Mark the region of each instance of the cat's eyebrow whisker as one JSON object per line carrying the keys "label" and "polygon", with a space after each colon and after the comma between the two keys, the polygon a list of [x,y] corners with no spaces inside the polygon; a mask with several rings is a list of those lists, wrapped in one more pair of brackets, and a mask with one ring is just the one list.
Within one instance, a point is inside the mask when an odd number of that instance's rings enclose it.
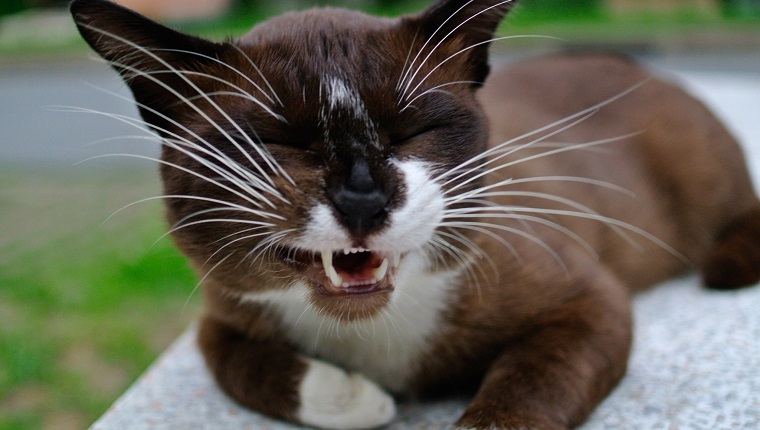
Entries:
{"label": "cat's eyebrow whisker", "polygon": [[[140,76],[167,74],[180,74],[188,76],[194,76],[208,79],[225,84],[238,91],[236,94],[241,97],[254,103],[263,109],[267,113],[279,121],[287,124],[286,119],[273,111],[264,103],[244,89],[227,80],[215,75],[207,74],[209,73],[185,70],[156,70],[148,72],[143,72]],[[192,100],[206,97],[203,97],[211,94],[204,92],[202,94],[191,97],[187,97],[181,101]]]}
{"label": "cat's eyebrow whisker", "polygon": [[[177,69],[157,55],[149,50],[127,39],[88,24],[82,24],[87,28],[132,47],[150,57],[171,71],[177,72],[176,75],[197,92],[202,95],[203,91]],[[195,111],[234,145],[254,165],[258,166],[248,153],[242,149],[234,139],[216,122],[212,118],[196,105],[187,101],[186,104]],[[186,100],[186,97],[165,83],[141,70],[134,67],[119,63],[114,61],[112,64],[130,71],[146,78],[152,81],[162,87],[181,100]],[[287,178],[291,183],[295,183],[276,161],[267,157],[254,142],[248,139],[250,145],[259,153],[275,172]],[[229,117],[229,116],[221,107],[208,97],[206,97],[206,101],[213,107],[231,124],[242,134],[243,133],[238,124]],[[266,175],[264,176],[274,185],[270,177]]]}
{"label": "cat's eyebrow whisker", "polygon": [[[418,37],[419,37],[419,33],[420,29],[418,28],[408,50],[406,59],[402,68],[401,76],[400,76],[395,89],[398,96],[400,96],[399,92],[403,83],[404,78],[407,72],[407,67],[412,67],[409,63],[413,49]],[[397,100],[397,103],[400,103],[400,100]]]}
{"label": "cat's eyebrow whisker", "polygon": [[[473,44],[465,48],[463,48],[446,58],[430,70],[417,84],[410,92],[407,88],[404,94],[406,100],[410,97],[422,86],[425,81],[447,62],[466,52],[479,46],[486,45],[495,42],[512,39],[531,38],[536,38],[558,40],[558,38],[544,35],[512,35],[510,36],[506,36],[493,38]],[[511,0],[508,1],[503,3],[511,2]]]}
{"label": "cat's eyebrow whisker", "polygon": [[[205,112],[195,104],[190,102],[187,97],[183,95],[173,88],[154,76],[150,73],[113,61],[111,64],[131,71],[138,76],[145,77],[163,88],[183,102],[197,113],[211,125],[235,147],[267,180],[274,187],[274,183],[270,176],[256,163],[248,152],[244,150],[234,138]],[[144,51],[159,60],[184,81],[199,93],[201,97],[210,104],[246,139],[248,144],[259,154],[270,169],[277,174],[286,178],[292,182],[292,180],[277,162],[258,145],[253,142],[242,130],[238,124],[216,103],[191,81],[178,70],[148,51]],[[155,111],[151,107],[150,111]]]}
{"label": "cat's eyebrow whisker", "polygon": [[474,81],[462,80],[460,81],[454,81],[438,85],[434,87],[427,89],[420,94],[416,96],[405,105],[405,107],[398,112],[402,113],[408,108],[417,100],[422,97],[431,93],[442,93],[451,95],[451,93],[444,91],[438,91],[442,88],[448,86],[464,84],[480,84],[480,82]]}
{"label": "cat's eyebrow whisker", "polygon": [[228,46],[230,46],[237,50],[247,61],[254,69],[256,71],[267,86],[270,91],[272,96],[276,99],[280,106],[284,106],[284,104],[269,81],[258,66],[255,63],[237,44],[233,43],[228,43]]}
{"label": "cat's eyebrow whisker", "polygon": [[[272,96],[268,93],[247,75],[238,69],[226,62],[222,61],[217,58],[193,51],[176,49],[155,49],[155,51],[172,52],[181,53],[200,57],[212,61],[225,67],[232,71],[236,74],[240,76],[253,86],[266,97],[269,102],[274,103],[275,101]],[[237,48],[237,46],[231,43],[225,43],[224,46],[233,46]],[[257,71],[261,74],[259,68],[252,64]],[[247,60],[252,63],[252,62],[248,56],[244,55]],[[277,97],[277,101],[282,105],[282,103]],[[251,95],[246,90],[246,94]],[[262,79],[267,80],[261,75]],[[238,50],[240,52],[239,47]],[[269,86],[270,90],[271,86]]]}
{"label": "cat's eyebrow whisker", "polygon": [[446,24],[450,21],[461,11],[471,4],[475,0],[469,0],[455,11],[438,26],[428,37],[423,45],[418,51],[411,63],[409,65],[409,69],[402,76],[401,81],[406,83],[400,97],[402,101],[405,97],[406,93],[414,78],[414,76],[430,57],[436,49],[451,33],[443,37],[441,41],[430,50],[428,54],[417,67],[413,75],[409,75],[420,56],[438,33],[444,28]]}
{"label": "cat's eyebrow whisker", "polygon": [[[403,99],[407,98],[416,91],[420,84],[429,76],[432,71],[409,93],[409,89],[414,82],[414,79],[421,70],[424,65],[441,45],[451,36],[470,21],[487,12],[502,5],[513,2],[513,0],[504,0],[479,11],[464,20],[456,26],[437,43],[429,52],[419,65],[413,74],[409,78],[403,92]],[[456,56],[462,52],[475,47],[502,38],[496,38],[473,45],[451,56]],[[439,28],[440,29],[456,14],[472,2],[471,0],[452,14]],[[445,60],[434,67],[433,71],[437,70],[444,63],[452,57],[449,57]],[[514,36],[508,36],[506,38],[516,37]]]}

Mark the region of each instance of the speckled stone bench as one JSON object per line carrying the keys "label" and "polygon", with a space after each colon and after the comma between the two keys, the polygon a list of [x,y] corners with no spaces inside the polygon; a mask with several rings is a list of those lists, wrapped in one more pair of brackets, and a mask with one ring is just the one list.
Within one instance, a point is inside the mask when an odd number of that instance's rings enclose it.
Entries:
{"label": "speckled stone bench", "polygon": [[[760,286],[738,291],[718,292],[702,289],[696,275],[672,281],[638,296],[635,301],[635,342],[627,376],[613,393],[597,410],[582,430],[712,430],[727,429],[760,430]],[[92,426],[92,430],[167,429],[256,429],[291,430],[299,427],[272,420],[237,406],[218,390],[205,367],[194,341],[195,329],[190,327],[105,415]],[[746,146],[757,185],[760,175],[760,75],[739,76],[710,73],[695,74],[683,73],[678,76],[724,118]],[[447,429],[463,410],[465,403],[457,399],[443,402],[400,404],[398,418],[387,429]]]}

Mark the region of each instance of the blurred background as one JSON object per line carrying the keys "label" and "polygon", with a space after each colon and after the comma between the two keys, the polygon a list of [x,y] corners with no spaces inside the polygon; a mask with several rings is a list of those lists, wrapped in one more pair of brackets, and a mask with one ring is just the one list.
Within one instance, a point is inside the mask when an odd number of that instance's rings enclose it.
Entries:
{"label": "blurred background", "polygon": [[[66,10],[67,0],[0,0],[0,429],[80,429],[89,427],[199,313],[196,279],[164,234],[161,205],[155,201],[124,207],[141,199],[161,194],[154,161],[109,155],[123,153],[155,158],[160,148],[147,132],[133,128],[106,114],[137,116],[128,93],[115,74],[91,55],[77,34]],[[523,0],[502,27],[503,34],[548,35],[558,39],[527,38],[511,40],[494,46],[496,62],[553,50],[569,48],[615,49],[630,53],[662,71],[703,73],[718,72],[725,76],[760,76],[760,0]],[[252,24],[280,12],[322,4],[354,8],[389,16],[422,9],[428,2],[413,0],[341,0],[316,2],[297,0],[118,0],[125,5],[186,31],[217,39],[242,33]],[[756,116],[756,108],[745,113]]]}

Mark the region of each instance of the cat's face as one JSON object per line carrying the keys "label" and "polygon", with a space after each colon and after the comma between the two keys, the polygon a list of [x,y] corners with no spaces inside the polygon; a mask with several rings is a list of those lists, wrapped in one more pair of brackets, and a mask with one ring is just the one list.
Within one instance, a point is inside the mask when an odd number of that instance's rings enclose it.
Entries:
{"label": "cat's face", "polygon": [[83,36],[124,76],[134,94],[144,120],[164,138],[162,171],[169,217],[177,243],[211,283],[239,295],[298,294],[306,296],[321,312],[345,319],[363,318],[379,311],[388,303],[397,286],[418,271],[454,270],[468,260],[467,235],[446,226],[454,219],[452,198],[479,184],[467,170],[469,160],[484,150],[486,140],[485,123],[473,94],[487,75],[487,41],[510,2],[441,2],[419,16],[391,20],[372,18],[355,12],[314,10],[284,15],[256,27],[236,42],[217,44],[174,32],[116,6],[92,0],[78,3],[74,11]]}

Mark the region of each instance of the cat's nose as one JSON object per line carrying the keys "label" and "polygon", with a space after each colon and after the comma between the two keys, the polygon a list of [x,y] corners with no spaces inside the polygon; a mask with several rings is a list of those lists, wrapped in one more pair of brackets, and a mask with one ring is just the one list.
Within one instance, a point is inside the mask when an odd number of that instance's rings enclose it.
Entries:
{"label": "cat's nose", "polygon": [[345,226],[357,238],[362,238],[375,230],[384,222],[387,217],[388,206],[391,198],[391,193],[383,189],[380,183],[371,175],[369,167],[366,161],[361,159],[353,162],[348,179],[338,184],[329,193],[332,202],[339,213]]}

